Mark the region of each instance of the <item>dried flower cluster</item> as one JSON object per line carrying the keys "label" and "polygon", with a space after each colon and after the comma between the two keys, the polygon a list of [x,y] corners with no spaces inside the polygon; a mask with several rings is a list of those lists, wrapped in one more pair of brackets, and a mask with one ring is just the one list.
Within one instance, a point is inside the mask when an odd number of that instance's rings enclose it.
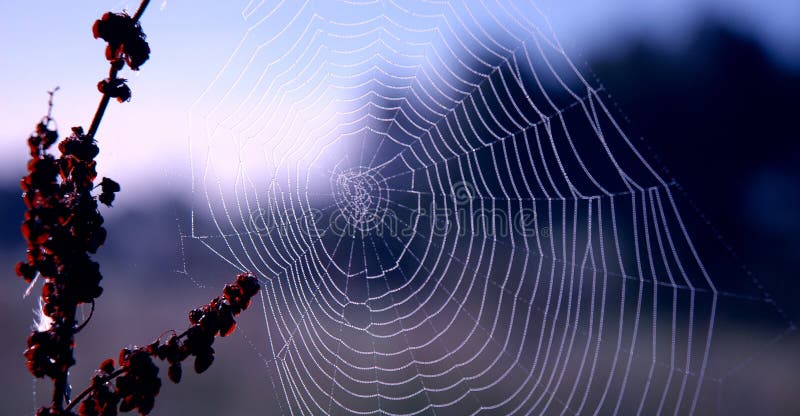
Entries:
{"label": "dried flower cluster", "polygon": [[214,357],[214,351],[212,347],[214,337],[218,335],[224,337],[232,333],[235,327],[235,318],[240,312],[248,307],[252,296],[259,290],[259,286],[254,276],[248,272],[237,276],[237,281],[233,284],[226,285],[222,297],[218,297],[202,307],[191,311],[188,318],[193,325],[185,331],[185,341],[181,343],[181,337],[174,335],[169,338],[165,344],[153,346],[156,355],[161,359],[169,362],[169,378],[176,383],[180,381],[182,372],[180,362],[191,356],[195,357],[194,368],[197,373],[202,373],[212,364]]}
{"label": "dried flower cluster", "polygon": [[[216,336],[224,337],[230,334],[236,326],[235,317],[249,306],[251,298],[261,289],[253,273],[243,273],[238,275],[235,283],[226,285],[221,296],[216,298],[209,303],[190,312],[189,320],[192,325],[180,335],[173,333],[163,344],[160,339],[147,346],[121,350],[117,369],[112,359],[105,360],[97,371],[89,388],[77,396],[74,403],[81,403],[78,409],[79,416],[112,416],[125,411],[137,410],[145,416],[152,410],[155,398],[159,393],[162,383],[158,375],[159,369],[153,362],[154,357],[169,362],[168,377],[176,384],[182,379],[181,362],[194,355],[194,368],[197,373],[203,373],[214,361],[214,352],[212,345]],[[115,387],[109,382],[116,378]],[[75,405],[67,406],[67,412]]]}
{"label": "dried flower cluster", "polygon": [[17,264],[16,272],[29,283],[38,272],[44,281],[42,291],[43,313],[54,322],[47,331],[33,331],[29,337],[25,354],[29,371],[37,377],[65,378],[69,367],[75,363],[72,353],[73,336],[76,331],[75,310],[80,303],[91,303],[103,292],[99,284],[102,278],[98,264],[89,257],[105,242],[106,234],[96,198],[92,194],[94,181],[97,175],[95,157],[99,151],[93,139],[83,134],[81,127],[73,128],[73,134],[58,144],[61,156],[57,159],[46,151],[57,139],[57,131],[48,129],[46,117],[37,127],[36,133],[28,139],[31,158],[28,164],[28,175],[21,180],[23,198],[27,208],[21,230],[28,245],[26,260]]}
{"label": "dried flower cluster", "polygon": [[107,42],[105,55],[111,65],[110,76],[98,82],[97,87],[99,91],[108,97],[116,99],[119,103],[129,101],[131,97],[131,91],[126,83],[126,79],[116,77],[116,72],[122,69],[126,63],[133,71],[138,71],[141,65],[149,59],[150,49],[137,17],[132,17],[123,12],[119,13],[107,12],[98,20],[94,24],[92,29],[95,39],[100,38]]}
{"label": "dried flower cluster", "polygon": [[150,49],[145,36],[139,23],[125,12],[119,13],[107,12],[98,20],[94,24],[92,30],[95,38],[101,38],[108,43],[105,54],[107,59],[114,64],[120,60],[124,60],[132,70],[138,70],[141,65],[149,59]]}

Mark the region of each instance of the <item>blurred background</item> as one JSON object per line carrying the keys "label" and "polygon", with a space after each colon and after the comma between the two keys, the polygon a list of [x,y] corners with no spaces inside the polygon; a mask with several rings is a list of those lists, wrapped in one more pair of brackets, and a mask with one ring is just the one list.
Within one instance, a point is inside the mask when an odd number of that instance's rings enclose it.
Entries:
{"label": "blurred background", "polygon": [[[800,318],[800,127],[800,3],[789,0],[692,0],[578,0],[570,2],[539,1],[571,58],[593,72],[587,75],[606,87],[633,137],[644,137],[641,147],[667,169],[680,186],[698,224],[695,230],[715,245],[708,263],[731,264],[754,274],[791,323]],[[130,79],[134,97],[129,104],[111,104],[98,135],[101,148],[99,171],[123,184],[113,209],[104,209],[110,238],[97,257],[102,266],[106,291],[96,307],[101,311],[78,339],[78,365],[72,373],[74,388],[83,384],[98,363],[127,344],[148,342],[164,329],[186,327],[185,311],[208,301],[222,289],[195,274],[223,276],[212,281],[223,282],[236,271],[199,249],[185,244],[190,207],[187,111],[225,62],[247,28],[240,13],[247,2],[169,1],[155,1],[141,21],[153,49],[151,61]],[[4,316],[0,360],[3,370],[2,415],[31,414],[35,404],[47,402],[48,384],[31,380],[21,356],[38,294],[23,298],[25,284],[13,274],[13,265],[25,255],[19,230],[23,210],[18,181],[25,171],[26,139],[46,110],[47,91],[58,85],[54,113],[63,137],[71,125],[88,124],[100,97],[93,85],[107,73],[102,42],[91,39],[91,23],[106,10],[135,9],[136,2],[85,1],[78,4],[31,1],[0,3],[0,147],[0,264],[7,278],[0,279],[0,312]],[[264,334],[247,332],[248,322],[264,318],[255,313],[243,316],[242,332],[217,344],[217,362],[203,377],[187,373],[181,386],[166,383],[153,414],[251,414],[278,399],[268,388],[270,382],[262,365],[241,365],[241,354],[251,354],[251,343],[264,343]],[[796,386],[800,383],[800,341],[795,330],[773,332],[782,322],[762,322],[742,315],[729,323],[758,331],[761,325],[770,340],[742,360],[742,376],[727,384],[729,390],[717,409],[722,414],[799,414]]]}

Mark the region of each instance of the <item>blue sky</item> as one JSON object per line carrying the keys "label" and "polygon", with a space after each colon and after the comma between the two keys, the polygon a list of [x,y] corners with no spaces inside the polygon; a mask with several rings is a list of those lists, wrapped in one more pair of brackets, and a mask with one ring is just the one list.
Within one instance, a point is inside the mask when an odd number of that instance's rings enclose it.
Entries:
{"label": "blue sky", "polygon": [[[132,194],[143,193],[153,181],[181,181],[189,162],[188,145],[187,111],[208,85],[233,51],[250,24],[241,15],[249,1],[154,0],[141,22],[153,47],[152,58],[138,74],[124,72],[134,92],[131,103],[111,104],[98,134],[102,151],[99,161],[102,174],[120,180]],[[94,86],[107,72],[102,41],[92,39],[91,23],[106,10],[135,9],[139,2],[98,1],[64,2],[35,0],[31,1],[3,1],[0,5],[0,88],[3,98],[0,102],[0,176],[11,179],[21,173],[26,155],[24,140],[46,109],[46,91],[57,85],[61,88],[56,97],[55,113],[62,135],[73,125],[88,125],[100,97]],[[583,0],[565,1],[545,0],[537,3],[549,17],[557,35],[576,61],[619,47],[627,38],[644,37],[670,48],[685,48],[691,28],[710,15],[728,21],[762,41],[776,60],[797,67],[800,61],[800,2],[789,0]]]}

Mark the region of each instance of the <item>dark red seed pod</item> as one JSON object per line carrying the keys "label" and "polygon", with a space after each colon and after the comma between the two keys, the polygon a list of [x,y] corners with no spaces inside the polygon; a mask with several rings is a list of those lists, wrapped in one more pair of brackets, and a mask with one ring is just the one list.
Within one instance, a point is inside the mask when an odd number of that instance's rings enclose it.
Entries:
{"label": "dark red seed pod", "polygon": [[119,406],[119,411],[124,412],[128,412],[136,408],[135,396],[131,395],[126,395],[122,397],[122,400]]}
{"label": "dark red seed pod", "polygon": [[124,45],[125,61],[132,70],[139,70],[139,67],[149,59],[150,49],[148,44],[144,39],[143,35],[133,37],[127,40]]}
{"label": "dark red seed pod", "polygon": [[198,308],[199,309],[194,309],[189,312],[189,319],[190,323],[195,324],[197,324],[203,316],[204,314],[202,310]]}
{"label": "dark red seed pod", "polygon": [[111,207],[113,202],[115,198],[115,194],[113,193],[106,193],[104,192],[99,195],[98,200],[103,204],[107,206]]}
{"label": "dark red seed pod", "polygon": [[107,177],[103,177],[100,184],[102,192],[119,192],[121,189],[120,184],[115,181]]}
{"label": "dark red seed pod", "polygon": [[182,368],[180,362],[172,363],[168,368],[168,376],[170,380],[174,383],[179,383],[182,377]]}
{"label": "dark red seed pod", "polygon": [[132,19],[125,12],[121,13],[105,12],[99,20],[95,21],[92,30],[95,38],[101,38],[107,42],[112,43],[118,43],[122,41],[132,25]]}
{"label": "dark red seed pod", "polygon": [[49,407],[39,407],[41,408],[37,409],[36,416],[50,416],[55,414],[53,412],[52,414]]}
{"label": "dark red seed pod", "polygon": [[29,145],[32,149],[30,150],[34,151],[38,154],[40,143],[41,145],[42,137],[39,135],[30,135],[28,141]]}
{"label": "dark red seed pod", "polygon": [[109,374],[113,373],[115,369],[114,366],[114,360],[109,358],[103,361],[100,366],[100,370],[105,373]]}
{"label": "dark red seed pod", "polygon": [[183,359],[180,352],[181,346],[177,336],[173,334],[167,341],[167,342],[164,346],[163,353],[163,357],[159,356],[162,360],[165,359],[171,364],[179,363]]}
{"label": "dark red seed pod", "polygon": [[138,404],[140,414],[145,415],[149,414],[152,410],[154,406],[155,402],[155,398],[152,396],[144,396]]}
{"label": "dark red seed pod", "polygon": [[131,352],[128,348],[124,348],[120,351],[118,360],[121,367],[122,366],[127,366],[128,364],[128,360],[131,353]]}
{"label": "dark red seed pod", "polygon": [[32,281],[36,274],[36,269],[28,263],[20,262],[16,264],[15,270],[16,274],[21,277],[27,282]]}
{"label": "dark red seed pod", "polygon": [[208,349],[197,355],[195,359],[194,366],[195,371],[199,374],[204,372],[210,367],[214,360],[214,352],[212,348],[208,346]]}
{"label": "dark red seed pod", "polygon": [[49,130],[48,128],[42,138],[41,144],[42,142],[42,147],[46,149],[56,142],[58,138],[58,133],[54,130]]}
{"label": "dark red seed pod", "polygon": [[253,296],[260,290],[260,286],[256,277],[251,272],[247,272],[241,274],[237,276],[237,283],[242,289],[244,293],[248,298]]}
{"label": "dark red seed pod", "polygon": [[225,337],[229,335],[235,330],[236,324],[231,307],[227,304],[221,302],[218,304],[217,311],[219,323],[219,334],[221,337]]}

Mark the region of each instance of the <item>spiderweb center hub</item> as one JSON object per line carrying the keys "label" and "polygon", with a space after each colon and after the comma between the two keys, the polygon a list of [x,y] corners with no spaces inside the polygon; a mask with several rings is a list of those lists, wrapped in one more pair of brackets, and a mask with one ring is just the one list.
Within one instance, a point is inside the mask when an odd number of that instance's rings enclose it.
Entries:
{"label": "spiderweb center hub", "polygon": [[342,172],[334,173],[331,179],[332,191],[338,210],[337,215],[344,219],[348,229],[343,231],[353,232],[357,230],[361,232],[369,232],[379,227],[385,214],[388,200],[388,192],[383,185],[385,181],[381,175],[363,166],[358,166]]}

